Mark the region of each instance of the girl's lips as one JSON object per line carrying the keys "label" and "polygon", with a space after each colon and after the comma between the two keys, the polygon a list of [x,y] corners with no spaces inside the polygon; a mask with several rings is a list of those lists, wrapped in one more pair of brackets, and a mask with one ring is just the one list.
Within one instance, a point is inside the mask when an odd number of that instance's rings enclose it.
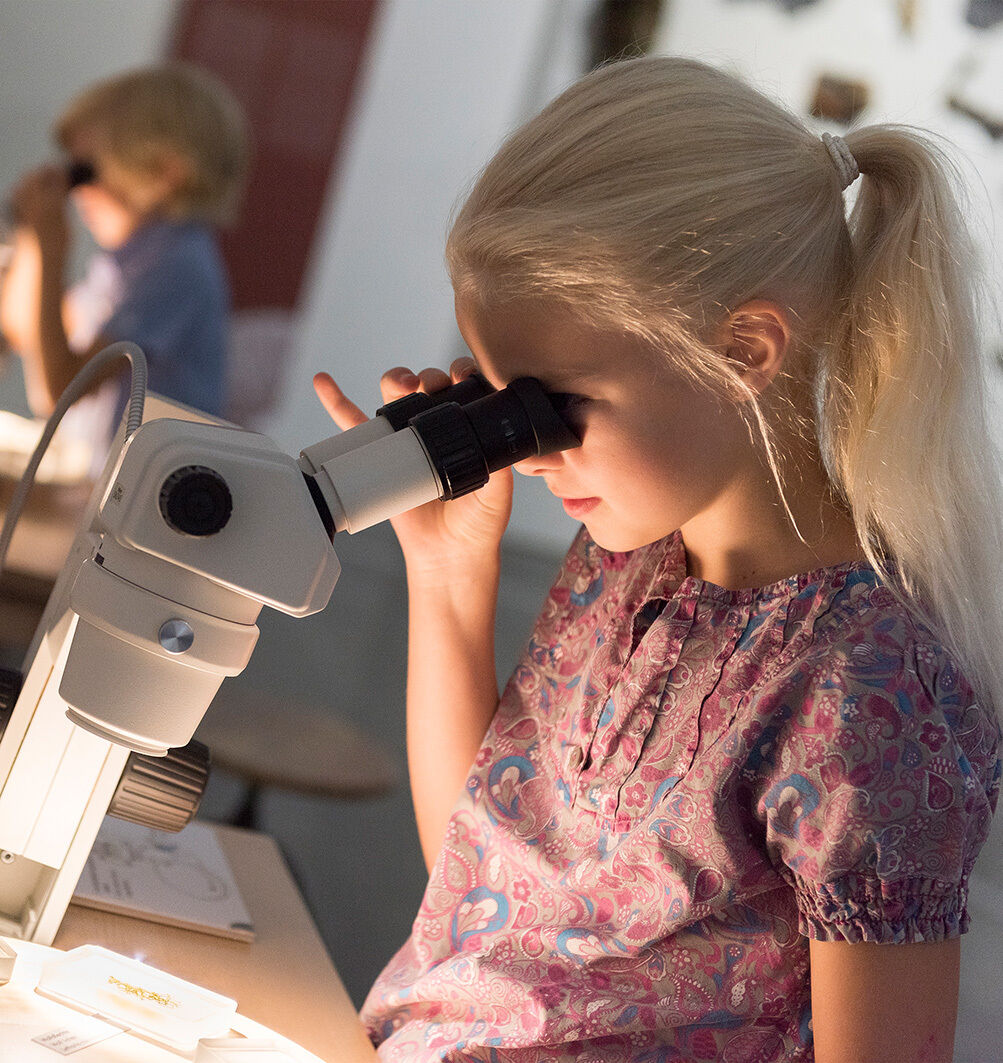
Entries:
{"label": "girl's lips", "polygon": [[580,519],[599,504],[600,499],[596,497],[588,498],[566,498],[562,499],[563,506],[568,515],[576,519]]}

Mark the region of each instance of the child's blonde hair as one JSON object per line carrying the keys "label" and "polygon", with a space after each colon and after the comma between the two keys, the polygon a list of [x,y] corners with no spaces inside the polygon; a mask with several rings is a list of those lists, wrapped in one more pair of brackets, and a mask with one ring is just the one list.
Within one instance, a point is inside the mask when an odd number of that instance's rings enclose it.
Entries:
{"label": "child's blonde hair", "polygon": [[159,173],[167,152],[180,157],[186,164],[186,176],[164,209],[172,217],[222,223],[233,221],[246,178],[249,156],[247,123],[239,104],[223,84],[203,70],[185,64],[173,63],[135,70],[102,81],[86,89],[70,103],[54,125],[54,137],[66,149],[78,134],[97,134],[103,152],[124,175],[127,189]]}
{"label": "child's blonde hair", "polygon": [[[561,300],[589,323],[626,330],[649,341],[681,372],[740,401],[758,426],[782,493],[782,456],[774,456],[765,411],[786,411],[801,430],[814,432],[834,486],[849,506],[868,559],[902,601],[941,632],[982,696],[1003,708],[1003,605],[997,592],[1002,556],[997,460],[989,433],[972,264],[977,257],[952,189],[955,167],[933,142],[912,129],[885,125],[857,129],[845,137],[863,175],[848,222],[838,174],[824,142],[782,107],[737,79],[697,61],[658,56],[603,67],[577,83],[508,139],[482,173],[452,226],[446,254],[456,292],[487,302],[527,296]],[[795,329],[778,401],[759,403],[723,354],[709,343],[710,329],[751,298],[768,298],[788,310]]]}

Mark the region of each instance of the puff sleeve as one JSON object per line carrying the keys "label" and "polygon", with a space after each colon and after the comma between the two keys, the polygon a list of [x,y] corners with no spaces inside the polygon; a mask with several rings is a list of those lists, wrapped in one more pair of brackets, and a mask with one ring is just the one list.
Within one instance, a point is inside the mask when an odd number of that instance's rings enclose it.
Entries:
{"label": "puff sleeve", "polygon": [[945,648],[903,618],[877,613],[839,641],[815,646],[807,658],[787,668],[763,694],[759,718],[768,720],[745,770],[753,781],[753,815],[764,833],[770,861],[795,891],[800,933],[812,939],[884,942],[938,941],[967,931],[967,880],[989,830],[1000,783],[1000,729],[994,711],[977,703],[972,690]]}

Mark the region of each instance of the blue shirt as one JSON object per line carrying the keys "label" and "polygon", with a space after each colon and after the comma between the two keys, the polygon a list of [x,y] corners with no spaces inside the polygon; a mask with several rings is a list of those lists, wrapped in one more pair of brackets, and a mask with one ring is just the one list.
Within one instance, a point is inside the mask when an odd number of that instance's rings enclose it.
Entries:
{"label": "blue shirt", "polygon": [[[200,223],[157,220],[144,225],[120,248],[95,255],[82,282],[73,288],[72,299],[81,326],[70,342],[78,350],[88,349],[99,337],[109,343],[127,339],[141,346],[148,360],[150,390],[214,415],[221,415],[224,408],[229,292],[223,263],[213,231]],[[129,386],[127,375],[120,385],[118,413],[124,408]]]}

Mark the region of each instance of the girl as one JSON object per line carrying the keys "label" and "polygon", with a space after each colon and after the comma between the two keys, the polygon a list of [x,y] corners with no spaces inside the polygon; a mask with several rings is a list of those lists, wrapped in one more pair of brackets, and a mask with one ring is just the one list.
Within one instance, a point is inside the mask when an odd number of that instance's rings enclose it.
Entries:
{"label": "girl", "polygon": [[[172,399],[217,415],[223,412],[229,305],[228,283],[214,228],[232,219],[244,184],[248,153],[246,121],[234,99],[221,83],[198,69],[180,64],[165,64],[124,73],[90,86],[69,103],[53,129],[55,139],[77,172],[89,178],[71,189],[66,165],[46,165],[23,176],[11,196],[18,224],[10,270],[0,291],[0,329],[23,360],[28,401],[36,415],[47,416],[84,362],[117,339],[138,342],[148,358],[150,388]],[[77,434],[96,435],[100,453],[115,427],[128,395],[125,383],[106,382],[99,392],[67,415]],[[85,277],[68,291],[63,288],[69,251],[68,200],[72,202],[100,250],[89,259]]]}
{"label": "girl", "polygon": [[[582,525],[501,701],[494,685],[493,627],[500,539],[509,514],[511,478],[499,473],[477,495],[412,511],[394,521],[407,563],[410,609],[408,744],[414,805],[431,878],[410,938],[374,986],[362,1012],[383,1060],[591,1061],[950,1060],[968,877],[988,831],[1000,781],[1001,611],[994,589],[1000,562],[995,464],[987,443],[964,226],[950,191],[948,163],[927,140],[906,129],[878,126],[819,140],[791,115],[738,80],[694,61],[663,57],[612,65],[586,77],[510,138],[484,171],[455,221],[447,247],[461,331],[480,369],[496,387],[528,374],[571,400],[581,448],[520,463],[520,471],[541,477]],[[446,385],[444,372],[393,370],[384,377],[385,398]],[[363,417],[324,373],[315,386],[335,420],[347,428]],[[842,192],[860,177],[856,203],[847,222]]]}

